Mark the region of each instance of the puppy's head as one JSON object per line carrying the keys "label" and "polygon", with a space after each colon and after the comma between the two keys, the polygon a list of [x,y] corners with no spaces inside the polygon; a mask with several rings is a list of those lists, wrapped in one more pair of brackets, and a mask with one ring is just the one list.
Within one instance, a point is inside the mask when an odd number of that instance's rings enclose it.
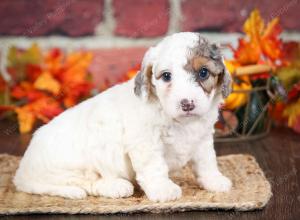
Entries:
{"label": "puppy's head", "polygon": [[229,74],[224,65],[220,50],[215,44],[211,44],[197,33],[186,32],[174,34],[165,38],[156,46],[149,49],[146,53],[143,60],[141,68],[135,79],[135,94],[150,102],[159,102],[166,113],[172,118],[197,116],[201,116],[208,112],[211,108],[216,108],[223,98],[229,96],[231,85],[231,79]]}

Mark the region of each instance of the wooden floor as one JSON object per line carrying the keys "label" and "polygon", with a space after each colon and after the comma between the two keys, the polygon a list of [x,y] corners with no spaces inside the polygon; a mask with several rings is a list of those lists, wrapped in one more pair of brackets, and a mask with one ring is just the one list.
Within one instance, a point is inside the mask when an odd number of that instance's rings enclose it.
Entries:
{"label": "wooden floor", "polygon": [[[261,140],[237,143],[220,143],[216,144],[216,148],[218,155],[234,154],[239,153],[245,153],[254,155],[268,178],[272,185],[273,196],[265,209],[258,211],[243,212],[225,211],[196,211],[180,213],[166,214],[145,214],[123,215],[33,215],[11,216],[2,216],[1,219],[38,219],[42,217],[48,219],[123,219],[121,220],[134,219],[152,220],[157,219],[184,219],[227,220],[250,220],[254,219],[261,220],[265,219],[270,220],[300,220],[300,136],[287,129],[274,129],[269,136]],[[23,154],[30,139],[30,135],[18,135],[16,125],[12,123],[0,122],[0,153],[7,153],[15,155],[21,155]]]}

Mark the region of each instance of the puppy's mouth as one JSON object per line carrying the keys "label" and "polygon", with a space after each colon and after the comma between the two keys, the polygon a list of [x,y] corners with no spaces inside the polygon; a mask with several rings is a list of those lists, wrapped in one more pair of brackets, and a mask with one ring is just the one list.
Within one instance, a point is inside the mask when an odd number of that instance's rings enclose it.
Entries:
{"label": "puppy's mouth", "polygon": [[198,114],[191,112],[189,112],[189,111],[185,113],[180,115],[180,117],[186,118],[193,117],[197,117],[198,115]]}

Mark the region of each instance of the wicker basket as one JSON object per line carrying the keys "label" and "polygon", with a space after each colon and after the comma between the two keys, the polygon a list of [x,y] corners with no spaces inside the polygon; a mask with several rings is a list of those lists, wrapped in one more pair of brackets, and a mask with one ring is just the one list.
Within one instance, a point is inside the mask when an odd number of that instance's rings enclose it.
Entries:
{"label": "wicker basket", "polygon": [[[227,127],[227,133],[220,133],[216,127],[215,142],[229,142],[236,141],[251,140],[261,138],[265,136],[269,133],[271,125],[271,121],[268,112],[270,106],[274,100],[275,96],[272,91],[270,83],[271,79],[270,77],[261,81],[256,81],[256,85],[252,85],[252,88],[248,90],[233,90],[232,93],[245,93],[247,100],[246,104],[238,108],[233,111],[224,110],[220,110],[220,118],[218,123],[220,123]],[[272,70],[270,66],[266,65],[250,65],[252,66],[238,67],[232,77],[265,73],[271,73]],[[233,123],[236,126],[232,126]]]}

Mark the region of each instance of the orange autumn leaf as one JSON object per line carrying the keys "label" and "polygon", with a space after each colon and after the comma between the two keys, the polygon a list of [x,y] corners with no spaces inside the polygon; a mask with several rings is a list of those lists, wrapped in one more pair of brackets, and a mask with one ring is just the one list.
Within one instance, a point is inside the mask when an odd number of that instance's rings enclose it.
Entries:
{"label": "orange autumn leaf", "polygon": [[48,97],[46,98],[40,99],[34,103],[31,104],[32,111],[35,113],[36,117],[46,123],[52,119],[54,117],[61,113],[63,110],[59,103],[54,98]]}
{"label": "orange autumn leaf", "polygon": [[34,124],[37,120],[38,119],[44,122],[45,123],[49,122],[51,119],[61,113],[63,110],[58,102],[54,99],[50,97],[44,97],[21,107],[16,108],[15,111],[17,113],[19,125],[19,129],[21,133],[25,133],[30,132],[33,128]]}
{"label": "orange autumn leaf", "polygon": [[63,58],[64,58],[63,54],[60,49],[56,48],[55,48],[51,50],[45,55],[44,61],[45,63],[45,67],[46,71],[50,72],[51,73],[55,76],[60,74],[62,67]]}
{"label": "orange autumn leaf", "polygon": [[59,91],[60,93],[61,86],[59,82],[48,72],[43,72],[36,80],[34,83],[34,88],[37,89],[48,91],[54,94],[54,95],[58,95]]}
{"label": "orange autumn leaf", "polygon": [[239,39],[239,46],[238,50],[235,51],[234,56],[238,63],[239,63],[242,65],[246,65],[255,64],[259,61],[261,53],[261,51],[258,44],[254,42],[247,42],[243,39]]}
{"label": "orange autumn leaf", "polygon": [[90,63],[92,59],[92,54],[85,52],[75,52],[66,57],[66,62],[63,67],[59,77],[61,82],[64,96],[63,100],[66,107],[70,107],[74,105],[78,102],[80,98],[88,95],[93,86],[91,82],[88,79],[88,74],[87,70]]}
{"label": "orange autumn leaf", "polygon": [[261,61],[261,60],[268,59],[272,62],[281,57],[282,46],[282,42],[279,37],[282,30],[279,24],[279,19],[275,18],[266,25],[260,14],[258,10],[254,10],[244,24],[243,30],[246,34],[245,38],[239,40],[239,44],[238,48],[234,51],[234,55],[235,59],[243,65],[255,64]]}
{"label": "orange autumn leaf", "polygon": [[10,88],[10,93],[13,99],[19,106],[12,109],[10,106],[1,106],[3,111],[10,110],[15,111],[18,117],[20,128],[20,132],[24,133],[32,130],[36,121],[48,122],[57,115],[67,108],[72,106],[91,95],[92,84],[88,69],[92,59],[92,53],[82,51],[66,54],[60,49],[56,48],[52,49],[45,53],[41,52],[36,44],[26,50],[20,50],[14,47],[10,50],[8,71],[11,76],[18,75],[18,80],[14,80],[14,84]]}
{"label": "orange autumn leaf", "polygon": [[66,107],[69,108],[75,105],[76,104],[76,100],[75,96],[69,95],[68,95],[64,97],[63,102]]}
{"label": "orange autumn leaf", "polygon": [[127,78],[130,79],[132,78],[137,74],[141,67],[142,66],[138,65],[137,66],[129,70],[126,75]]}
{"label": "orange autumn leaf", "polygon": [[279,38],[280,33],[282,32],[282,28],[280,27],[279,20],[280,19],[276,18],[269,23],[268,24],[261,38],[261,44],[262,52],[267,56],[271,58],[271,60],[274,60],[280,58],[282,51],[283,46],[282,42]]}
{"label": "orange autumn leaf", "polygon": [[62,79],[63,83],[71,83],[82,82],[86,81],[87,71],[88,66],[89,66],[92,59],[92,55],[91,53],[83,52],[74,52],[67,56],[65,65],[63,67],[65,71],[61,74]]}

